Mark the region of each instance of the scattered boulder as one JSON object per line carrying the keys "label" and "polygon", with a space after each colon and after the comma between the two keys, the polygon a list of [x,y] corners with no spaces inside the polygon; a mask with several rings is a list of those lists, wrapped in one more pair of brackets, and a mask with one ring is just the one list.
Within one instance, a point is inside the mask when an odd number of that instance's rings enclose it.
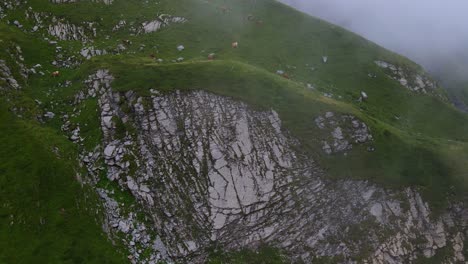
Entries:
{"label": "scattered boulder", "polygon": [[55,117],[55,114],[52,112],[46,112],[44,115],[44,117],[51,119]]}
{"label": "scattered boulder", "polygon": [[72,132],[70,138],[71,141],[77,143],[83,141],[83,140],[80,136],[80,128],[78,125]]}
{"label": "scattered boulder", "polygon": [[18,21],[16,20],[12,23],[19,28],[22,28],[24,26]]}
{"label": "scattered boulder", "polygon": [[125,27],[127,24],[126,20],[121,20],[113,27],[112,31],[114,32],[119,30]]}
{"label": "scattered boulder", "polygon": [[361,91],[360,95],[361,93],[361,95],[359,99],[359,101],[363,102],[361,101],[366,101],[368,98],[368,96],[366,92],[362,91]]}

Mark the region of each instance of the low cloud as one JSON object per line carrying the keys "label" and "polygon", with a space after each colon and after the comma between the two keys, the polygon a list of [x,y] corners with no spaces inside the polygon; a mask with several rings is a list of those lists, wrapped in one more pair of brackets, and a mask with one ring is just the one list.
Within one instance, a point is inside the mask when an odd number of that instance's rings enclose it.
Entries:
{"label": "low cloud", "polygon": [[455,67],[461,77],[468,74],[468,34],[468,1],[463,0],[331,0],[279,0],[309,14],[339,25],[365,37],[391,50],[406,56],[417,62],[432,72],[440,72],[449,67]]}

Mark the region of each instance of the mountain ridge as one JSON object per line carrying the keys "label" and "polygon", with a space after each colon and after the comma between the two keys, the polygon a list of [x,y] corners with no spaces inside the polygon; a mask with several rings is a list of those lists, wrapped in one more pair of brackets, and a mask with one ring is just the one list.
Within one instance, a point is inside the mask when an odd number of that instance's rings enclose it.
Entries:
{"label": "mountain ridge", "polygon": [[[17,118],[67,137],[75,144],[74,154],[83,168],[79,178],[101,198],[100,203],[87,202],[91,209],[102,204],[102,211],[94,216],[104,228],[117,251],[126,253],[131,263],[153,263],[157,261],[208,261],[212,245],[201,240],[209,232],[232,232],[239,243],[235,246],[225,241],[213,239],[215,248],[238,251],[244,247],[254,250],[265,240],[287,258],[304,262],[327,260],[332,263],[350,263],[361,260],[377,263],[407,261],[428,258],[437,262],[441,256],[451,263],[466,258],[463,243],[466,229],[467,145],[468,117],[449,104],[446,93],[417,65],[336,26],[309,17],[274,1],[158,1],[130,1],[54,3],[38,0],[2,5],[0,25],[2,67],[0,73],[1,99]],[[218,181],[215,176],[223,159],[232,168],[252,153],[237,154],[221,147],[222,160],[213,145],[248,144],[244,137],[231,141],[237,136],[266,126],[274,132],[279,121],[282,125],[278,131],[294,138],[289,142],[269,134],[272,143],[278,140],[287,155],[298,155],[291,162],[301,164],[304,157],[321,169],[325,177],[310,174],[310,181],[327,187],[317,189],[302,179],[304,186],[281,192],[286,198],[278,200],[279,206],[239,205],[246,215],[238,219],[236,210],[226,215],[230,222],[263,227],[256,231],[223,229],[217,225],[217,216],[203,213],[215,209],[218,200],[200,198],[211,197]],[[293,203],[291,215],[311,213],[296,220],[307,230],[296,246],[286,245],[290,238],[264,234],[282,232],[256,216],[260,212],[289,210],[281,201]],[[332,194],[338,189],[362,214],[349,214],[345,202],[332,214],[321,192]],[[186,160],[178,165],[173,162],[196,153],[192,148],[178,148],[179,144],[193,145],[198,137],[203,140],[204,165],[192,165]],[[302,178],[279,159],[277,147],[272,146],[253,156],[269,156],[295,181]],[[257,199],[256,184],[239,181],[236,173],[232,173],[224,188],[246,188],[246,195]],[[326,229],[322,222],[310,223],[314,211],[301,206],[319,199],[314,210],[325,210],[322,221],[332,223]],[[220,136],[221,144],[198,128],[191,127],[191,119],[209,124],[219,122],[219,126],[207,126],[210,132]],[[199,190],[185,187],[184,176],[204,179]],[[341,221],[333,220],[337,215],[343,219],[356,217],[356,230],[345,229]],[[168,231],[172,221],[179,221],[183,227],[178,232],[187,239],[183,239]],[[163,159],[167,147],[180,150],[181,156]],[[157,168],[147,164],[155,160],[167,166],[167,171],[156,173]],[[270,174],[262,169],[251,175],[253,183]],[[407,231],[398,222],[416,222],[415,231]],[[190,213],[206,222],[195,228]],[[232,106],[227,116],[217,102]],[[363,234],[364,227],[377,234],[371,238]],[[245,201],[237,190],[230,199]],[[365,252],[353,247],[352,243],[370,248]],[[161,201],[163,214],[156,210],[155,201]],[[250,140],[264,146],[256,133]],[[207,115],[197,116],[197,109],[205,108]],[[175,205],[168,202],[167,197],[182,201]],[[269,196],[259,199],[266,203],[275,201]],[[6,163],[15,158],[15,154],[1,159]],[[194,106],[193,98],[200,98],[201,106]],[[303,192],[311,192],[313,196],[301,197]],[[170,196],[169,188],[180,195]],[[154,25],[151,30],[145,30],[145,25]],[[275,113],[263,120],[265,113]],[[262,167],[259,161],[250,165]],[[168,177],[161,184],[159,177]],[[167,132],[157,132],[164,126]],[[163,198],[157,194],[168,192]],[[354,187],[358,193],[349,192]]]}

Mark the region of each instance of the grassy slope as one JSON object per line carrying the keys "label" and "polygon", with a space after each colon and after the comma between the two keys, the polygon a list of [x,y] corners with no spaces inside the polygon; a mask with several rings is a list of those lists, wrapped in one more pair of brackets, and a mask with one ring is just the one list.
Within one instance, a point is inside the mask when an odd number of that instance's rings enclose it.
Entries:
{"label": "grassy slope", "polygon": [[[45,95],[56,83],[48,78],[32,77],[26,84],[17,73],[19,69],[8,54],[6,50],[15,50],[15,44],[21,47],[28,67],[39,63],[43,65],[42,71],[49,72],[54,69],[50,64],[54,50],[45,42],[28,36],[16,29],[0,22],[0,58],[5,59],[12,70],[15,77],[25,89],[31,88],[29,96],[21,93],[8,93],[8,101],[0,97],[0,171],[0,263],[125,263],[125,257],[114,248],[103,232],[95,215],[97,197],[89,190],[80,186],[76,178],[76,147],[63,137],[57,129],[59,125],[48,127],[43,126],[34,121],[35,116],[42,112],[32,98],[44,101],[44,107],[49,107],[50,99]],[[23,119],[19,119],[7,110],[13,104],[26,110],[22,113]],[[53,151],[56,147],[60,156],[56,156]]]}
{"label": "grassy slope", "polygon": [[[252,104],[275,109],[279,111],[286,125],[304,144],[312,156],[321,161],[323,166],[329,169],[331,176],[371,179],[387,184],[399,185],[416,184],[424,187],[436,201],[453,185],[462,189],[467,186],[466,166],[462,160],[465,156],[468,137],[468,118],[444,102],[429,96],[415,95],[388,78],[373,62],[378,58],[405,66],[416,72],[421,70],[419,66],[404,58],[387,51],[360,37],[327,23],[310,17],[270,0],[244,1],[204,1],[192,0],[164,1],[158,5],[146,4],[136,0],[127,1],[117,0],[111,7],[87,2],[64,5],[53,5],[44,0],[36,0],[32,6],[37,10],[52,11],[57,17],[64,17],[76,23],[83,20],[98,20],[101,27],[100,36],[92,45],[99,47],[114,47],[124,39],[131,39],[134,44],[128,48],[137,55],[96,59],[84,65],[79,73],[69,70],[61,70],[62,76],[57,80],[43,78],[35,82],[42,87],[53,86],[57,81],[72,80],[76,82],[72,88],[59,90],[54,97],[59,101],[80,88],[79,82],[93,69],[101,67],[111,68],[119,78],[115,85],[119,90],[137,89],[145,93],[150,87],[169,90],[193,88],[206,89],[245,100]],[[370,123],[376,136],[377,152],[356,151],[346,158],[339,156],[325,157],[318,151],[317,130],[312,121],[314,117],[326,110],[336,110],[337,105],[338,111],[353,112]],[[130,37],[128,32],[112,33],[111,29],[121,18],[141,22],[153,19],[161,11],[188,18],[190,22],[183,25],[174,25],[157,33]],[[334,101],[324,108],[315,102],[324,100],[319,94],[305,90],[305,83],[312,83],[322,92],[331,92],[339,102]],[[32,97],[47,101],[52,99],[43,97],[43,90],[36,87],[27,91]],[[294,81],[284,81],[272,75],[278,69],[285,70]],[[166,61],[161,65],[151,65],[148,56],[151,52]],[[371,99],[364,103],[355,102],[361,90],[366,91]],[[205,61],[207,54],[215,52],[221,62],[209,63]],[[174,66],[169,61],[181,56],[188,62]],[[239,41],[240,49],[230,49],[231,41]],[[179,44],[185,44],[186,50],[180,53],[174,48]],[[97,142],[99,138],[91,125],[89,133]],[[322,55],[328,55],[329,61],[326,65],[321,62]],[[263,22],[259,24],[247,19],[249,15]],[[367,73],[377,73],[377,78],[368,78]],[[147,45],[143,52],[138,50],[141,44]],[[223,6],[230,10],[226,13],[219,11]],[[93,120],[92,111],[84,119]],[[59,45],[74,47],[68,43],[63,42]],[[111,39],[105,39],[105,35],[111,35]]]}
{"label": "grassy slope", "polygon": [[[2,106],[0,111],[0,184],[1,207],[0,208],[0,263],[118,263],[123,262],[123,258],[111,245],[95,220],[93,215],[96,199],[90,192],[88,199],[84,199],[85,189],[81,188],[75,177],[74,147],[65,139],[49,129],[40,127],[17,119]],[[58,147],[60,157],[56,157],[52,151],[53,147]]]}
{"label": "grassy slope", "polygon": [[[369,179],[391,186],[420,185],[433,203],[443,201],[446,192],[454,190],[461,195],[468,189],[468,117],[447,104],[431,97],[414,95],[386,76],[372,61],[380,59],[406,66],[420,72],[420,67],[404,58],[389,52],[353,34],[322,21],[314,19],[270,0],[245,1],[221,0],[204,1],[198,0],[160,1],[158,5],[137,0],[117,0],[110,6],[84,1],[76,4],[52,5],[46,0],[34,0],[30,5],[37,11],[47,11],[76,23],[85,20],[98,22],[100,27],[99,36],[92,45],[102,48],[114,47],[124,39],[133,40],[128,50],[136,54],[99,57],[87,62],[78,70],[60,69],[61,77],[33,77],[25,87],[25,96],[18,96],[14,101],[30,110],[30,117],[38,112],[32,99],[42,100],[44,108],[52,110],[52,102],[60,102],[52,111],[57,112],[70,110],[69,102],[76,91],[83,88],[81,82],[97,68],[109,68],[117,78],[113,86],[119,91],[136,90],[145,96],[151,87],[169,92],[178,89],[203,89],[242,100],[262,109],[274,109],[279,112],[286,128],[303,143],[304,149],[326,169],[331,177]],[[28,161],[36,166],[49,166],[35,171],[14,172],[24,178],[7,175],[11,186],[29,186],[33,189],[52,188],[41,184],[42,170],[55,171],[63,177],[53,177],[63,187],[50,190],[44,200],[56,205],[43,214],[59,223],[29,237],[24,233],[5,234],[6,238],[17,237],[45,243],[38,236],[48,237],[58,242],[50,244],[46,262],[62,259],[73,238],[78,240],[73,248],[92,258],[97,256],[94,252],[109,252],[109,245],[105,243],[99,229],[90,218],[71,202],[74,198],[64,193],[79,193],[79,188],[73,184],[72,165],[45,154],[41,155],[44,161],[34,159],[41,148],[43,154],[51,147],[50,142],[43,142],[53,130],[59,130],[60,122],[56,119],[48,123],[47,133],[33,134],[20,126],[28,123],[15,121],[2,111],[2,131],[11,131],[1,135],[11,154],[15,147],[13,142],[25,141],[24,153],[31,155]],[[321,131],[317,130],[313,121],[316,116],[330,110],[357,115],[372,127],[377,151],[373,153],[358,148],[347,156],[326,156],[319,152]],[[8,42],[12,41],[22,46],[29,67],[40,62],[47,73],[56,69],[50,64],[53,59],[53,48],[39,38],[34,39],[0,22],[1,48],[0,55],[7,57],[3,52]],[[152,19],[162,10],[166,13],[183,16],[189,19],[189,23],[173,26],[153,34],[130,36],[128,31],[112,33],[111,29],[121,19],[140,22]],[[89,139],[87,145],[90,149],[100,140],[95,101],[87,101],[79,121],[90,125],[81,132]],[[56,209],[63,207],[76,218],[65,222],[56,216]],[[61,88],[51,95],[46,94],[59,83],[71,79],[75,84],[68,88]],[[15,204],[11,210],[34,209],[34,201],[30,200],[23,205]],[[76,51],[81,48],[78,42],[59,42],[60,46]],[[371,99],[364,103],[355,102],[361,90],[366,91]],[[22,259],[32,258],[37,253],[28,247],[21,252]],[[17,189],[5,188],[4,193],[12,198],[22,196]],[[292,79],[287,80],[273,74],[278,69],[285,70]],[[162,64],[155,64],[148,56],[153,53],[166,61]],[[217,54],[216,62],[207,62],[206,58],[211,51]],[[169,62],[181,56],[185,58],[185,63],[174,64]],[[335,100],[322,97],[320,92],[332,92]],[[309,91],[304,83],[313,83],[319,91]],[[239,41],[240,46],[237,50],[230,47],[231,41]],[[182,43],[187,49],[179,53],[174,47]],[[7,160],[12,164],[23,155],[14,155]],[[249,13],[262,23],[248,22]],[[327,65],[320,62],[323,55],[330,57]],[[119,260],[119,256],[109,253],[108,260]],[[219,10],[223,5],[231,10],[225,14]],[[368,78],[367,73],[376,73],[378,78]],[[78,257],[76,253],[70,253],[69,260]],[[144,51],[139,51],[140,44],[146,44]],[[0,251],[0,261],[3,256],[13,257]],[[23,12],[17,12],[14,16],[20,19]],[[78,232],[83,232],[82,238],[75,238]],[[9,247],[3,252],[15,252]]]}
{"label": "grassy slope", "polygon": [[234,252],[225,252],[219,251],[211,253],[208,261],[206,262],[209,264],[227,264],[225,263],[234,264],[276,264],[287,263],[287,261],[281,254],[278,250],[267,246],[262,246],[256,251],[246,250],[242,250]]}
{"label": "grassy slope", "polygon": [[[468,127],[465,116],[443,103],[430,97],[416,96],[400,86],[397,82],[388,79],[372,61],[379,59],[384,59],[406,65],[418,71],[419,67],[410,61],[389,52],[355,35],[320,20],[316,20],[273,1],[243,1],[241,5],[235,1],[213,1],[183,0],[145,6],[138,1],[117,1],[110,7],[94,4],[48,5],[42,0],[36,0],[37,10],[54,10],[57,16],[65,16],[72,20],[92,20],[96,17],[102,17],[101,24],[103,28],[100,38],[92,44],[96,46],[116,45],[124,37],[133,40],[134,44],[130,49],[137,52],[140,44],[146,44],[146,50],[138,53],[142,57],[158,51],[157,56],[168,61],[182,56],[190,60],[204,60],[209,53],[216,52],[219,59],[241,61],[274,72],[278,69],[284,69],[295,81],[314,84],[322,91],[332,92],[344,101],[355,104],[361,90],[367,91],[371,99],[364,105],[356,105],[364,110],[366,114],[404,130],[428,135],[434,137],[464,140],[468,138]],[[140,22],[153,19],[160,9],[189,18],[190,22],[184,25],[177,25],[156,34],[151,34],[135,37],[128,37],[128,33],[116,34],[108,41],[103,38],[121,18],[130,18]],[[250,13],[264,22],[260,26],[246,19]],[[231,41],[240,41],[240,48],[235,50],[230,48]],[[232,9],[226,15],[219,11],[219,6],[226,6]],[[178,44],[184,44],[186,49],[183,53],[177,52],[175,48]],[[322,55],[329,55],[329,63],[325,64],[321,63]],[[366,75],[370,72],[378,72],[378,78],[372,79]],[[462,124],[459,129],[446,129],[454,124]],[[123,10],[127,11],[124,16],[115,16]],[[307,65],[316,67],[316,71],[311,71]],[[399,116],[401,120],[396,120],[394,116]],[[121,61],[129,60],[122,56]],[[287,66],[297,67],[288,70]],[[88,11],[93,6],[93,12]]]}

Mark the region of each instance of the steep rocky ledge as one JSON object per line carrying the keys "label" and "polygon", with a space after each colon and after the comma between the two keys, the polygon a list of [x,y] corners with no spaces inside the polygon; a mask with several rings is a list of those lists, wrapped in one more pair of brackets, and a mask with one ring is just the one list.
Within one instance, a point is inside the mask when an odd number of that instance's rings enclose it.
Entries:
{"label": "steep rocky ledge", "polygon": [[[109,234],[113,237],[120,233],[131,254],[129,258],[135,263],[153,263],[157,260],[201,262],[206,257],[208,248],[215,243],[227,249],[254,248],[263,243],[280,248],[293,260],[311,262],[326,258],[344,263],[406,263],[414,260],[432,257],[442,251],[449,253],[445,263],[464,263],[466,255],[465,239],[467,235],[468,211],[463,203],[453,204],[439,216],[431,216],[430,207],[414,189],[387,190],[367,182],[346,180],[332,181],[326,179],[323,172],[313,160],[299,152],[300,144],[282,127],[280,118],[275,111],[255,111],[242,102],[202,91],[182,92],[162,94],[152,89],[150,97],[139,97],[135,92],[117,93],[110,88],[113,78],[108,71],[100,70],[86,81],[86,89],[75,98],[77,104],[89,97],[98,97],[103,137],[102,146],[97,146],[95,152],[83,153],[82,160],[91,175],[90,185],[97,181],[98,171],[105,171],[109,180],[116,182],[123,189],[131,193],[148,222],[142,222],[132,213],[123,214],[125,207],[112,199],[112,191],[97,189],[105,204]],[[339,138],[365,142],[372,139],[366,125],[355,117],[347,116],[342,119],[350,121],[355,129],[342,130]],[[79,127],[70,132],[74,142],[79,142]],[[327,117],[318,117],[313,121],[319,126],[323,125]],[[141,255],[141,248],[152,251],[149,258]]]}

